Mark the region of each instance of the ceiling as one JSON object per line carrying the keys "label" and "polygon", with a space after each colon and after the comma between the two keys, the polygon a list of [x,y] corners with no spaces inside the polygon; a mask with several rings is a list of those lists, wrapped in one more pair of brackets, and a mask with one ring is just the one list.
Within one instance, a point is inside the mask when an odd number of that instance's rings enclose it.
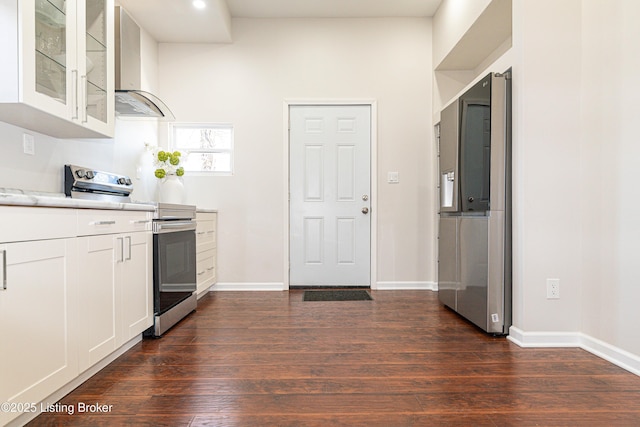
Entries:
{"label": "ceiling", "polygon": [[429,17],[434,15],[442,0],[204,0],[207,4],[204,10],[196,10],[192,4],[192,0],[116,0],[150,35],[160,42],[199,43],[231,43],[231,18],[359,18],[382,17]]}

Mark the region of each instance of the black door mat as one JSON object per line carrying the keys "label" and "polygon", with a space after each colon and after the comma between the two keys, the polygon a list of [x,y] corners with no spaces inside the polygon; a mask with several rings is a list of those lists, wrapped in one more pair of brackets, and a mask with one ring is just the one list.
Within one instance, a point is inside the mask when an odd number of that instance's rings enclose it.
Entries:
{"label": "black door mat", "polygon": [[372,298],[367,290],[313,290],[304,292],[303,301],[349,301],[372,300]]}

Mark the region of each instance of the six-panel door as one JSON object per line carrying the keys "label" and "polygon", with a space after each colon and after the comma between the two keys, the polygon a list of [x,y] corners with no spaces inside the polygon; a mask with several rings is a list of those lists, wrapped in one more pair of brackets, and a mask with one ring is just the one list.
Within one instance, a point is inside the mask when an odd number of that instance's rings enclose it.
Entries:
{"label": "six-panel door", "polygon": [[290,286],[370,286],[370,183],[371,107],[367,105],[328,106],[291,106],[290,114]]}

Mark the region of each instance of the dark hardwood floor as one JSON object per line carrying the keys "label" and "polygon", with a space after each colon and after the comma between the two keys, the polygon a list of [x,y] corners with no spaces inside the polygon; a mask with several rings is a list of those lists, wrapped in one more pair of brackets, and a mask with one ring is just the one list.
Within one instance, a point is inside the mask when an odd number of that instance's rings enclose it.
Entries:
{"label": "dark hardwood floor", "polygon": [[196,311],[160,339],[143,341],[59,402],[77,408],[79,403],[113,405],[110,412],[103,414],[42,414],[29,425],[102,426],[126,425],[141,426],[499,426],[640,426],[640,378],[580,349],[522,349],[502,337],[489,337],[437,303],[437,294],[429,291],[371,291],[374,301],[302,302],[302,292],[218,292],[202,298]]}

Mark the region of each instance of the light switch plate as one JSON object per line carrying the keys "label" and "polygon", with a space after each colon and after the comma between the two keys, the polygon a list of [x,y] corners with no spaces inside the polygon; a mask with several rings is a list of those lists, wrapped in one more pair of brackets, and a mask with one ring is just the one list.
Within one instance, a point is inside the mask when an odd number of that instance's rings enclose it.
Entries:
{"label": "light switch plate", "polygon": [[24,133],[23,136],[23,150],[24,154],[31,155],[35,155],[35,143],[34,136],[30,134]]}
{"label": "light switch plate", "polygon": [[388,172],[388,176],[387,181],[388,183],[393,184],[399,183],[399,173],[397,172]]}

